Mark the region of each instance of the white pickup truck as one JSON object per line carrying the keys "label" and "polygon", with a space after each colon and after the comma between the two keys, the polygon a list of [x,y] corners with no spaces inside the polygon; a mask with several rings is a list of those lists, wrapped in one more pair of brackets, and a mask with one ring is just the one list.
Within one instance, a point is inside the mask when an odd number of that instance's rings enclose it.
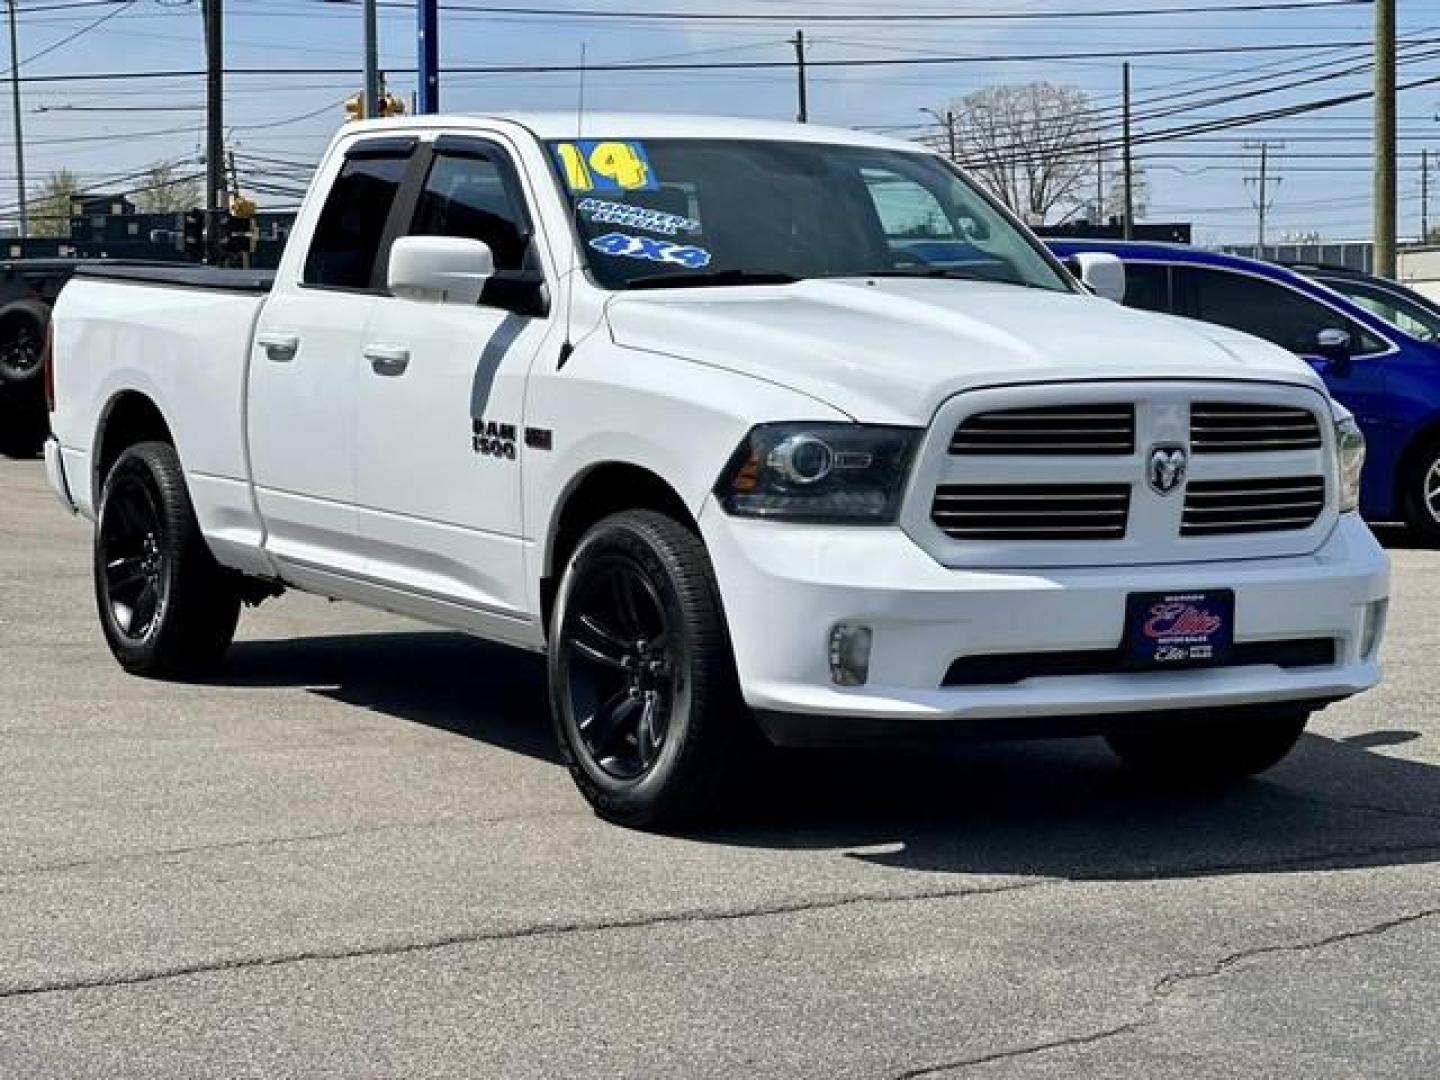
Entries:
{"label": "white pickup truck", "polygon": [[715,807],[749,745],[849,744],[940,737],[1102,734],[1129,765],[1190,780],[1247,776],[1281,759],[1315,710],[1376,684],[1387,597],[1387,559],[1355,511],[1363,441],[1315,375],[1286,352],[1237,332],[1126,309],[1098,295],[1124,285],[1114,262],[1097,257],[1068,270],[946,160],[908,143],[821,127],[668,115],[538,116],[409,118],[345,127],[323,158],[274,278],[237,271],[88,266],[63,290],[53,320],[51,482],[65,503],[95,522],[94,572],[100,620],[118,662],[138,675],[181,676],[221,659],[242,606],[288,587],[374,606],[548,654],[554,731],[578,786],[602,816],[643,827],[667,825]]}

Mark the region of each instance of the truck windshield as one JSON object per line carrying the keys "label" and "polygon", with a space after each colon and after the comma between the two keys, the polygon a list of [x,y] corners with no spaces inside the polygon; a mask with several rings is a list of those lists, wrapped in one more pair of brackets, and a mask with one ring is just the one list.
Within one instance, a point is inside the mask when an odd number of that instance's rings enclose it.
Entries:
{"label": "truck windshield", "polygon": [[599,284],[611,289],[793,282],[799,279],[882,275],[976,279],[1057,291],[1073,290],[1058,263],[965,178],[931,154],[818,143],[725,139],[608,139],[550,142],[551,157],[564,190],[568,193],[589,268]]}

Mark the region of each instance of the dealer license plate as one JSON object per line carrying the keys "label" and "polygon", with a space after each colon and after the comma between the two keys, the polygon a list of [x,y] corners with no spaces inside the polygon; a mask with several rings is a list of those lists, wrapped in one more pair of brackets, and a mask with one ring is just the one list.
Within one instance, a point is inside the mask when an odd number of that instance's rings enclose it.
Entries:
{"label": "dealer license plate", "polygon": [[1207,666],[1223,663],[1227,657],[1234,637],[1234,594],[1232,590],[1210,590],[1205,592],[1135,593],[1127,598],[1124,650],[1128,664],[1133,666],[1151,668]]}

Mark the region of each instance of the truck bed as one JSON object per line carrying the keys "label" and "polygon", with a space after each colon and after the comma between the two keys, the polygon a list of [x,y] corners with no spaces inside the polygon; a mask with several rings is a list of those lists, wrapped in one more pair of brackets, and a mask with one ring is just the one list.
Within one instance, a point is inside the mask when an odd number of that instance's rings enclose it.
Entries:
{"label": "truck bed", "polygon": [[127,262],[89,261],[76,265],[74,277],[103,279],[136,284],[262,294],[270,292],[274,279],[274,270],[235,269],[200,265]]}

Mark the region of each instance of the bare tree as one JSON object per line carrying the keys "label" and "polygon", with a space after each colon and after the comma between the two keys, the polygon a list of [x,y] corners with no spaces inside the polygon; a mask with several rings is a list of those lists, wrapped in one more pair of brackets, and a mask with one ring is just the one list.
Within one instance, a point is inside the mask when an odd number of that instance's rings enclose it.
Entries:
{"label": "bare tree", "polygon": [[1013,211],[1037,225],[1089,201],[1096,168],[1097,129],[1091,100],[1082,90],[1041,81],[1017,85],[1003,85],[976,91],[952,103],[959,155],[972,174]]}
{"label": "bare tree", "polygon": [[62,169],[51,173],[36,189],[31,191],[27,203],[28,230],[31,236],[56,237],[69,236],[73,197],[79,193],[80,185],[77,177],[70,170]]}
{"label": "bare tree", "polygon": [[173,164],[160,163],[153,166],[146,172],[140,184],[132,194],[138,212],[159,214],[183,212],[203,206],[203,190],[200,178],[196,174],[180,175]]}

